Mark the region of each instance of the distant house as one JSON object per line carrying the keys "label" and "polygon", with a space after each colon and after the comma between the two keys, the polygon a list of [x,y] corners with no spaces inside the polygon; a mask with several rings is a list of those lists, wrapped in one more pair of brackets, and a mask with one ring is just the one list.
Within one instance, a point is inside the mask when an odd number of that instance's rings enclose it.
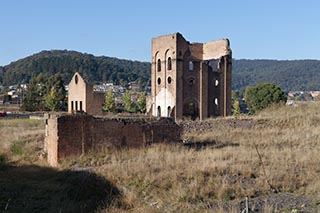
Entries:
{"label": "distant house", "polygon": [[8,95],[12,96],[16,94],[16,90],[9,90],[11,91],[7,92],[7,96]]}
{"label": "distant house", "polygon": [[68,86],[68,113],[84,112],[91,115],[101,115],[102,113],[102,108],[105,98],[105,93],[104,93],[95,92],[92,85],[88,83],[82,78],[80,74],[76,72],[73,76]]}

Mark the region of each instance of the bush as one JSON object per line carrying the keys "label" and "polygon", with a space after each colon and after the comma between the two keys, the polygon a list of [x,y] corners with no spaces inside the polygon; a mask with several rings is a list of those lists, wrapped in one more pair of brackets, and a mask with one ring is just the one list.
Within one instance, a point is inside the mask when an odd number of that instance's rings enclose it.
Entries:
{"label": "bush", "polygon": [[273,104],[283,104],[285,103],[287,98],[286,98],[285,94],[281,89],[281,88],[276,85],[269,83],[263,83],[259,84],[255,87],[248,86],[245,91],[245,99],[249,109],[249,113],[253,114]]}

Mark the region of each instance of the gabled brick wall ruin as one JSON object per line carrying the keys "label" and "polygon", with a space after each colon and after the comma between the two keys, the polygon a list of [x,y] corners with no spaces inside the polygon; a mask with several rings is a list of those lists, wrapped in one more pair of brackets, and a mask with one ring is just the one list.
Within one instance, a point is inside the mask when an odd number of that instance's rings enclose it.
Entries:
{"label": "gabled brick wall ruin", "polygon": [[162,119],[118,118],[98,118],[88,115],[49,115],[47,122],[46,131],[45,145],[48,157],[48,163],[52,166],[57,166],[61,160],[69,156],[79,156],[93,150],[96,151],[100,151],[110,146],[115,148],[128,147],[142,147],[152,143],[167,142],[176,142],[180,140],[180,128],[175,122],[170,119],[160,118]]}

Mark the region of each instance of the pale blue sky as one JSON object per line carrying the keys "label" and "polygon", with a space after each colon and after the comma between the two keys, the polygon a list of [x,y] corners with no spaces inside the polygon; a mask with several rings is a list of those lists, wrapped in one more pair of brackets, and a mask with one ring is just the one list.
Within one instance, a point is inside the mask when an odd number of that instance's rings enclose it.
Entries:
{"label": "pale blue sky", "polygon": [[320,59],[320,1],[314,0],[231,0],[227,1],[219,0],[176,1],[172,0],[78,0],[0,0],[0,65],[5,65],[11,62],[44,50],[65,49],[89,53],[98,56],[102,55],[141,61],[150,61],[151,43],[151,37],[178,32],[182,33],[186,39],[192,42],[203,42],[223,38],[230,38],[234,58],[241,59]]}

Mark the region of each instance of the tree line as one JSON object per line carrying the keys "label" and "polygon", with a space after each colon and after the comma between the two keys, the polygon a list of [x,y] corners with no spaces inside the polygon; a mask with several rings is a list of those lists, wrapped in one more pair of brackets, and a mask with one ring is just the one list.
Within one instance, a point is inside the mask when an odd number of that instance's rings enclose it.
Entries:
{"label": "tree line", "polygon": [[115,113],[119,112],[140,113],[145,113],[146,111],[146,97],[145,93],[141,92],[137,93],[137,99],[135,102],[132,98],[132,92],[128,90],[122,95],[123,108],[116,105],[115,98],[113,91],[111,90],[106,91],[105,100],[103,107],[102,106],[103,111],[108,112]]}
{"label": "tree line", "polygon": [[[28,87],[23,98],[23,102],[21,110],[33,112],[34,111],[67,111],[67,102],[66,91],[64,86],[64,82],[61,74],[56,74],[52,76],[48,76],[41,74],[40,75],[31,79],[29,83]],[[146,113],[146,96],[144,92],[139,92],[135,95],[137,95],[137,99],[135,102],[132,98],[133,95],[131,91],[127,90],[122,96],[123,108],[116,105],[114,93],[111,89],[106,92],[104,104],[101,110],[114,113],[120,112],[139,113]]]}
{"label": "tree line", "polygon": [[286,92],[291,91],[307,91],[320,90],[320,61],[318,60],[249,60],[233,60],[233,76],[232,82],[234,90],[240,90],[244,91],[247,86],[253,86],[258,84],[267,82],[272,83],[277,85]]}
{"label": "tree line", "polygon": [[[50,76],[61,72],[64,82],[69,82],[72,76],[75,72],[79,72],[89,83],[94,84],[105,82],[112,82],[116,84],[126,85],[129,81],[136,81],[140,87],[142,91],[146,91],[147,86],[150,85],[151,71],[151,64],[148,62],[144,62],[125,60],[105,56],[97,57],[92,55],[74,51],[60,50],[54,50],[50,51],[44,51],[22,59],[0,68],[0,85],[6,86],[21,83],[28,83],[32,78],[42,74]],[[320,90],[320,60],[281,60],[233,60],[233,78],[232,82],[234,90],[243,90],[248,86],[253,86],[259,83],[269,82],[277,85],[286,92],[298,90],[306,91],[315,90]]]}
{"label": "tree line", "polygon": [[[24,97],[23,98],[23,104],[21,109],[25,111],[67,111],[67,101],[66,92],[63,79],[61,74],[56,74],[52,76],[48,76],[41,74],[40,75],[31,79]],[[233,101],[233,115],[237,116],[241,113],[240,104],[243,96],[250,113],[253,114],[271,105],[278,104],[284,104],[287,99],[284,91],[279,86],[269,83],[262,83],[255,86],[247,86],[243,95],[236,91],[233,91],[232,97]],[[146,113],[146,96],[144,92],[140,92],[136,94],[137,96],[134,102],[132,92],[128,89],[122,96],[123,107],[116,105],[115,96],[111,89],[106,92],[104,104],[102,108],[102,111],[114,113],[120,112],[139,113]]]}

